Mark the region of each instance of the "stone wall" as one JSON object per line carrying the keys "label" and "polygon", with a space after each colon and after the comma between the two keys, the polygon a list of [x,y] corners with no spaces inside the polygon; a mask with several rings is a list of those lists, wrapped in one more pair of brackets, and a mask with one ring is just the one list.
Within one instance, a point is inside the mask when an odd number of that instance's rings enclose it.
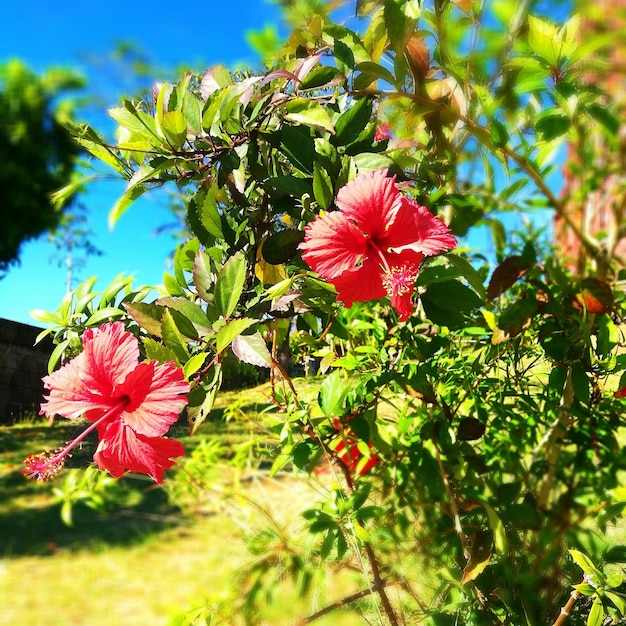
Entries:
{"label": "stone wall", "polygon": [[44,329],[0,318],[0,423],[9,424],[38,412],[44,390],[41,378],[47,374],[47,363],[54,346],[48,335],[40,344],[34,345],[36,337]]}

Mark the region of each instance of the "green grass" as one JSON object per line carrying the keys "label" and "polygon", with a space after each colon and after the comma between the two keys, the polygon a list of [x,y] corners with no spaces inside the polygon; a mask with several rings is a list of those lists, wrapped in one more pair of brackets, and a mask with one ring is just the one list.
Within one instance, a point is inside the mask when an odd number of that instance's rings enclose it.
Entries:
{"label": "green grass", "polygon": [[[58,419],[53,425],[35,419],[0,429],[0,597],[2,601],[2,623],[24,626],[176,626],[185,612],[208,604],[217,607],[238,599],[240,569],[251,560],[245,540],[266,524],[268,512],[284,528],[302,523],[296,511],[316,496],[307,483],[294,478],[270,479],[259,468],[256,456],[238,453],[238,446],[254,431],[258,413],[268,406],[267,385],[250,390],[222,394],[213,413],[194,438],[189,438],[185,423],[176,424],[171,435],[182,440],[188,453],[184,464],[186,471],[169,471],[164,488],[143,477],[127,476],[114,484],[112,499],[100,513],[80,503],[73,507],[73,526],[67,526],[60,518],[61,503],[53,490],[65,488],[74,468],[88,467],[97,441],[90,436],[68,461],[65,468],[53,482],[35,483],[21,476],[22,461],[28,454],[58,447],[81,431],[84,424]],[[357,576],[346,576],[337,581],[315,580],[313,597],[305,601],[297,597],[292,584],[280,583],[276,590],[275,601],[264,604],[259,623],[285,626],[358,588]],[[219,442],[222,457],[231,464],[218,462],[201,473],[202,490],[191,485],[193,451],[207,438]],[[363,624],[355,613],[338,612],[314,622],[322,626]],[[260,452],[271,444],[259,431]],[[233,470],[232,461],[239,459],[241,470]],[[239,624],[243,621],[233,616],[228,623]]]}

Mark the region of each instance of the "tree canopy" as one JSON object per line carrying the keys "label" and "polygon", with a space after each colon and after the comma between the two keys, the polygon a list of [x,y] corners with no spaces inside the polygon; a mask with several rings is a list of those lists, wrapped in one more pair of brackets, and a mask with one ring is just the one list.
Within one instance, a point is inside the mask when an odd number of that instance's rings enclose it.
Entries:
{"label": "tree canopy", "polygon": [[80,149],[63,125],[73,109],[71,101],[62,97],[83,86],[83,80],[71,71],[51,69],[39,77],[20,61],[14,60],[0,66],[0,162],[0,204],[3,208],[4,218],[0,236],[0,272],[4,272],[19,259],[21,245],[26,241],[54,228],[59,224],[62,213],[52,203],[51,194],[70,181]]}

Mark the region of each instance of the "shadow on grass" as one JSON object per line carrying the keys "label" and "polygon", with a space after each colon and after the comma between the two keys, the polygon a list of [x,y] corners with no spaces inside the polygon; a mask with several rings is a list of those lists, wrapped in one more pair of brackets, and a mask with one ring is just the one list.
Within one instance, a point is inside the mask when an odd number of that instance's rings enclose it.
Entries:
{"label": "shadow on grass", "polygon": [[[61,505],[45,497],[39,505],[14,507],[10,510],[0,512],[0,558],[36,555],[52,555],[59,550],[100,549],[104,546],[130,545],[144,541],[161,532],[185,521],[180,509],[172,505],[165,490],[157,486],[146,487],[146,480],[128,477],[123,480],[128,483],[127,488],[133,491],[134,500],[138,501],[129,506],[123,505],[105,513],[94,511],[78,501],[73,507],[73,526],[67,526],[61,519]],[[8,482],[18,481],[22,476],[18,478],[12,475],[8,477]]]}
{"label": "shadow on grass", "polygon": [[[109,506],[106,513],[95,511],[80,502],[75,503],[73,509],[73,526],[67,526],[61,519],[61,505],[54,489],[62,489],[67,470],[85,468],[93,463],[93,455],[97,446],[97,432],[90,433],[68,458],[62,472],[52,481],[44,483],[28,480],[21,473],[22,461],[30,454],[59,448],[82,432],[88,422],[57,420],[53,425],[42,420],[0,427],[0,559],[30,555],[53,555],[57,550],[98,549],[106,545],[126,545],[141,542],[171,527],[188,521],[181,509],[170,502],[166,490],[143,477],[127,476],[119,480],[121,497]],[[224,407],[215,407],[197,436],[190,437],[186,420],[182,417],[170,430],[168,436],[182,441],[188,455],[204,436],[220,439],[229,450],[250,436],[250,425],[245,419],[226,421]],[[249,403],[240,402],[241,417],[248,411],[256,413],[269,405],[253,401]]]}

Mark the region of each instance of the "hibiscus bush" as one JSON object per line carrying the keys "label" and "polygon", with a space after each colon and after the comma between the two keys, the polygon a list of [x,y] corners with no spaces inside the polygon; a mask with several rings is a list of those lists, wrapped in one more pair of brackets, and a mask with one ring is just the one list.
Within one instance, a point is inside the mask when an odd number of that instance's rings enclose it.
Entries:
{"label": "hibiscus bush", "polygon": [[[141,196],[165,184],[175,185],[185,199],[189,238],[178,247],[157,299],[122,277],[98,298],[90,281],[68,296],[58,312],[42,314],[58,344],[42,412],[73,418],[83,413],[100,434],[95,463],[115,476],[127,471],[147,473],[160,483],[183,450],[164,435],[180,412],[198,438],[210,433],[208,418],[219,390],[226,357],[269,370],[272,410],[264,413],[261,425],[272,443],[271,473],[318,476],[320,500],[308,502],[301,515],[307,543],[268,531],[253,540],[254,553],[268,552],[242,580],[237,607],[246,623],[254,623],[256,603],[269,601],[271,587],[290,576],[305,595],[318,572],[359,571],[362,588],[342,597],[329,597],[299,623],[306,624],[341,606],[362,612],[370,624],[601,624],[626,614],[621,568],[626,550],[609,542],[609,530],[621,518],[626,499],[620,480],[626,461],[620,434],[624,387],[622,259],[619,255],[624,201],[619,158],[619,102],[601,87],[612,38],[594,35],[593,27],[576,15],[555,24],[561,5],[544,8],[541,2],[438,0],[363,0],[344,13],[338,3],[284,3],[292,34],[262,72],[214,67],[202,74],[187,74],[174,84],[156,84],[152,100],[126,100],[109,112],[119,127],[113,144],[85,124],[72,127],[79,144],[129,182],[110,219],[123,229],[123,213]],[[57,472],[66,451],[29,458],[25,472],[44,479]],[[603,230],[589,228],[588,201],[601,196],[607,207]],[[552,243],[552,219],[568,229],[574,259]],[[303,393],[299,374],[315,375],[317,394]],[[186,622],[218,619],[218,610],[208,606]],[[568,146],[569,184],[563,187],[560,167]]]}

